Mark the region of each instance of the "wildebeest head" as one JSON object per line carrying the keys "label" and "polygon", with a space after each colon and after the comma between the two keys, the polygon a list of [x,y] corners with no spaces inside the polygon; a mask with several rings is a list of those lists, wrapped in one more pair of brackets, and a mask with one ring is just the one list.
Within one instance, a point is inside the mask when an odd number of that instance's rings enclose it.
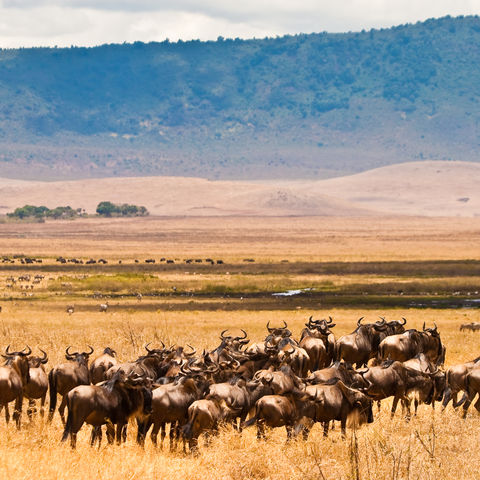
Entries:
{"label": "wildebeest head", "polygon": [[40,365],[48,363],[48,357],[46,352],[41,349],[39,349],[42,353],[43,354],[40,358],[40,356],[32,356],[28,357],[28,363],[30,368],[36,368],[40,367]]}
{"label": "wildebeest head", "polygon": [[283,320],[284,326],[282,327],[270,327],[270,321],[268,321],[266,327],[269,333],[269,335],[265,338],[265,342],[276,344],[283,338],[292,336],[292,332],[287,328],[287,323]]}
{"label": "wildebeest head", "polygon": [[107,347],[103,350],[103,354],[106,354],[111,356],[114,357],[116,356],[116,351],[109,347]]}
{"label": "wildebeest head", "polygon": [[337,384],[338,388],[342,391],[344,397],[352,408],[352,411],[356,412],[357,419],[359,424],[366,423],[372,423],[373,421],[372,399],[371,399],[366,395],[358,390],[351,388],[347,387],[342,381],[338,381]]}
{"label": "wildebeest head", "polygon": [[89,351],[87,352],[71,352],[69,351],[71,347],[67,347],[65,356],[67,360],[74,361],[81,365],[87,365],[89,357],[94,351],[93,347],[89,346]]}
{"label": "wildebeest head", "polygon": [[14,352],[10,351],[10,345],[8,345],[3,356],[6,360],[6,365],[10,365],[14,369],[15,369],[22,379],[23,384],[28,383],[30,379],[28,357],[32,352],[31,348],[27,346],[21,351],[16,351]]}

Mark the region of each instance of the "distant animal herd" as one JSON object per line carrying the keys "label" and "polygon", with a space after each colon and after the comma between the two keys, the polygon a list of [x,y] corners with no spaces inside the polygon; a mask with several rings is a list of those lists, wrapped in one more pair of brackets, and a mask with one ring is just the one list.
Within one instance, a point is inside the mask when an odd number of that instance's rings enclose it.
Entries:
{"label": "distant animal herd", "polygon": [[[47,372],[48,354],[43,350],[35,357],[30,346],[15,352],[8,345],[3,356],[6,362],[0,368],[0,407],[5,409],[6,422],[10,420],[9,403],[15,402],[13,418],[20,429],[23,398],[28,399],[27,414],[33,422],[38,399],[42,418],[48,391],[50,396],[48,422],[52,421],[57,408],[57,396],[62,397],[58,410],[64,426],[62,441],[68,440],[75,449],[78,432],[85,423],[92,426],[90,441],[92,446],[102,441],[102,426],[106,426],[106,436],[109,443],[126,441],[128,420],[135,419],[137,424],[137,442],[143,445],[149,430],[152,443],[163,445],[169,424],[170,448],[176,448],[178,441],[183,441],[183,447],[195,451],[201,434],[209,441],[222,425],[231,425],[240,432],[247,427],[256,426],[258,439],[266,439],[267,428],[286,427],[287,440],[298,436],[306,440],[314,423],[320,423],[326,437],[333,422],[338,420],[344,437],[348,418],[355,417],[357,426],[374,421],[372,404],[393,397],[391,412],[393,417],[400,401],[406,418],[410,419],[412,402],[415,415],[419,405],[442,402],[442,412],[452,399],[454,408],[462,405],[464,419],[471,403],[480,392],[480,357],[444,370],[446,351],[437,326],[405,330],[406,320],[366,322],[360,318],[351,334],[335,338],[333,331],[335,324],[332,318],[315,320],[311,316],[296,340],[285,322],[279,326],[267,325],[267,334],[263,342],[251,343],[244,329],[240,335],[227,335],[227,330],[220,332],[220,344],[212,350],[199,352],[191,345],[145,345],[145,354],[126,362],[120,362],[114,349],[108,346],[91,362],[94,350],[91,346],[85,351],[74,351],[70,345],[65,352],[66,362],[54,366]],[[474,404],[480,412],[480,399]]]}

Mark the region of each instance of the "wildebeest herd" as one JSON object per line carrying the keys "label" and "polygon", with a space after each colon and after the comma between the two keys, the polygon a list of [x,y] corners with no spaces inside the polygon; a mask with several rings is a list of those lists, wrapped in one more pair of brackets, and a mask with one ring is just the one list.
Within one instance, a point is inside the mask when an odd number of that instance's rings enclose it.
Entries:
{"label": "wildebeest herd", "polygon": [[[146,354],[130,362],[120,363],[114,350],[108,347],[92,361],[93,348],[80,352],[65,349],[66,362],[53,367],[47,375],[45,367],[48,361],[47,353],[42,350],[42,356],[33,356],[30,346],[18,351],[5,350],[5,364],[0,367],[0,408],[5,408],[5,419],[9,421],[9,403],[15,401],[13,418],[20,429],[23,397],[29,400],[27,413],[32,421],[36,410],[35,401],[40,400],[40,413],[43,418],[45,399],[49,389],[50,399],[48,421],[52,421],[57,405],[57,395],[62,397],[58,410],[64,426],[62,441],[70,440],[71,446],[75,448],[77,433],[85,423],[92,426],[91,445],[102,442],[102,426],[106,425],[106,435],[109,443],[126,441],[128,420],[135,419],[137,424],[137,442],[143,445],[150,428],[152,441],[156,446],[159,432],[162,446],[169,426],[170,447],[175,448],[179,440],[183,440],[183,448],[196,449],[201,434],[208,440],[223,425],[231,424],[237,430],[256,425],[258,439],[265,438],[266,428],[286,426],[287,439],[301,435],[305,440],[315,423],[321,423],[326,436],[333,421],[339,421],[344,436],[348,419],[356,426],[373,421],[373,403],[393,396],[392,417],[400,401],[408,420],[412,401],[416,411],[420,403],[433,405],[441,400],[443,410],[452,399],[455,408],[463,404],[464,414],[480,390],[480,358],[443,370],[446,350],[437,328],[405,329],[406,320],[366,323],[360,318],[353,333],[335,339],[333,318],[316,320],[311,316],[297,341],[285,322],[282,326],[267,326],[267,335],[263,342],[251,344],[244,329],[241,335],[227,335],[227,330],[220,332],[220,344],[213,350],[199,353],[192,346],[164,345],[155,348],[145,345]],[[474,405],[480,412],[480,398]],[[459,392],[464,392],[462,399],[458,401]]]}

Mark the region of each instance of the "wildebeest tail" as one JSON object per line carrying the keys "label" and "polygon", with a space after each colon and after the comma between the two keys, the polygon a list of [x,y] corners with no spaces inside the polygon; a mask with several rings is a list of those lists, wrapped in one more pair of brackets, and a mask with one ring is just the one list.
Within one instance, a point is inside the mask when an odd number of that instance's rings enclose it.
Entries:
{"label": "wildebeest tail", "polygon": [[257,416],[255,416],[242,423],[242,428],[250,427],[250,426],[254,425],[257,420]]}
{"label": "wildebeest tail", "polygon": [[55,375],[53,370],[51,370],[48,377],[49,383],[50,405],[49,404],[50,419],[53,414],[55,410],[57,401],[57,384]]}

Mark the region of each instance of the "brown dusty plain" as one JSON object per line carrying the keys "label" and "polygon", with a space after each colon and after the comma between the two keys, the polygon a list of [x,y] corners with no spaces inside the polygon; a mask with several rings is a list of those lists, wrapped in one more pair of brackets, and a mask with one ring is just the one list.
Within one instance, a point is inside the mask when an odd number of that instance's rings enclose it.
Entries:
{"label": "brown dusty plain", "polygon": [[[228,268],[242,265],[242,258],[254,258],[256,262],[276,264],[285,259],[294,262],[400,260],[450,260],[479,259],[480,219],[370,218],[366,219],[310,218],[287,218],[160,219],[114,220],[89,220],[61,223],[0,225],[0,250],[2,254],[23,254],[43,257],[44,266],[0,265],[4,298],[0,318],[0,345],[21,348],[25,343],[45,349],[49,354],[48,368],[63,360],[65,347],[71,344],[78,350],[90,343],[97,351],[108,345],[116,349],[122,361],[141,355],[144,343],[161,339],[167,343],[190,343],[199,349],[218,345],[218,332],[225,328],[245,328],[253,342],[265,337],[265,322],[288,322],[296,337],[310,314],[318,318],[330,315],[338,322],[334,330],[337,336],[352,331],[359,316],[375,321],[382,314],[389,319],[407,318],[409,327],[421,328],[424,321],[429,325],[437,323],[447,350],[446,366],[470,360],[480,354],[480,334],[458,332],[460,323],[480,320],[479,309],[361,309],[343,308],[311,310],[303,307],[301,298],[293,299],[289,309],[263,311],[241,310],[222,312],[223,296],[217,298],[217,308],[211,311],[167,311],[141,308],[142,303],[129,298],[118,300],[124,307],[103,314],[95,310],[100,300],[91,298],[91,292],[70,292],[44,288],[26,295],[18,289],[13,292],[5,290],[5,278],[10,275],[33,274],[45,267],[53,267],[45,276],[80,275],[75,265],[68,265],[65,270],[56,269],[54,256],[105,257],[111,262],[120,259],[132,267],[133,259],[163,256],[185,258],[199,256],[225,259]],[[198,456],[184,455],[181,451],[155,450],[148,438],[144,450],[135,445],[132,427],[125,445],[91,449],[88,445],[89,428],[82,428],[76,452],[60,442],[62,427],[57,414],[52,425],[47,425],[38,416],[31,425],[24,414],[22,431],[0,419],[0,478],[111,479],[196,478],[249,479],[350,479],[447,479],[452,478],[477,479],[480,460],[480,416],[473,408],[465,421],[449,406],[444,413],[422,405],[417,417],[406,423],[400,412],[391,421],[388,413],[390,402],[385,401],[380,412],[374,409],[375,423],[361,427],[354,436],[351,429],[343,441],[337,427],[325,440],[318,425],[314,428],[308,441],[294,441],[286,445],[285,429],[274,430],[266,442],[257,442],[254,428],[247,429],[241,436],[227,428],[206,448],[202,446]],[[257,283],[264,287],[272,282],[289,288],[300,283],[303,277],[282,272],[276,277],[272,274]],[[65,304],[78,302],[82,306],[70,317],[64,310]],[[174,283],[184,271],[169,272],[164,281]]]}

